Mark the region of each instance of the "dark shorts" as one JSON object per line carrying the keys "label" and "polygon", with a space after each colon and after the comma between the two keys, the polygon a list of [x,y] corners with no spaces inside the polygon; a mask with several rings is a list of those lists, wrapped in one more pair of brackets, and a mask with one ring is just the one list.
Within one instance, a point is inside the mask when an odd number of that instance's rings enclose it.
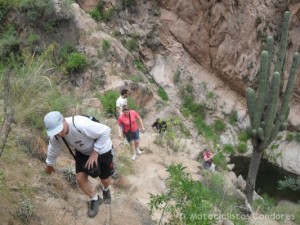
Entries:
{"label": "dark shorts", "polygon": [[[113,157],[112,152],[111,150],[106,153],[102,154],[98,156],[98,165],[100,165],[100,171],[101,173],[99,177],[102,179],[106,179],[110,177],[114,172],[113,161]],[[89,157],[89,155],[85,155],[77,151],[76,152],[75,156],[76,160],[76,173],[83,172],[87,173],[87,168],[85,168],[85,165]]]}
{"label": "dark shorts", "polygon": [[130,142],[139,140],[139,129],[138,129],[134,132],[129,132],[125,133],[125,136],[128,142],[130,143]]}

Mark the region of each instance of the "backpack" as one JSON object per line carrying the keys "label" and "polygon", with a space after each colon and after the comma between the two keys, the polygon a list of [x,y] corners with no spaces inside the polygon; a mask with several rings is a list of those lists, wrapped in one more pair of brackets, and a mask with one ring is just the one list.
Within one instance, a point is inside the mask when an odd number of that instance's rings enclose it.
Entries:
{"label": "backpack", "polygon": [[[80,115],[78,116],[82,116],[86,117],[95,122],[100,123],[100,121],[96,118],[94,116],[84,115]],[[75,125],[74,121],[74,117],[73,115],[72,120],[73,126],[81,133],[82,133]]]}

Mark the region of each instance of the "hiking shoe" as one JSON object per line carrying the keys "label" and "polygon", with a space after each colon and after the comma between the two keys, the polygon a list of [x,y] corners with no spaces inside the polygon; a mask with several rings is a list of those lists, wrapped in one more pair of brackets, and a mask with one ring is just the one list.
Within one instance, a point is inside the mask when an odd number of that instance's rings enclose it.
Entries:
{"label": "hiking shoe", "polygon": [[138,148],[136,149],[136,153],[140,155],[141,154],[144,152],[142,151]]}
{"label": "hiking shoe", "polygon": [[134,153],[131,158],[133,160],[137,159],[136,158],[136,154]]}
{"label": "hiking shoe", "polygon": [[110,204],[111,202],[111,196],[109,188],[107,191],[103,190],[103,199],[105,204]]}
{"label": "hiking shoe", "polygon": [[91,218],[95,217],[97,215],[99,206],[102,202],[102,200],[99,196],[98,194],[98,200],[91,200],[88,204],[88,216]]}

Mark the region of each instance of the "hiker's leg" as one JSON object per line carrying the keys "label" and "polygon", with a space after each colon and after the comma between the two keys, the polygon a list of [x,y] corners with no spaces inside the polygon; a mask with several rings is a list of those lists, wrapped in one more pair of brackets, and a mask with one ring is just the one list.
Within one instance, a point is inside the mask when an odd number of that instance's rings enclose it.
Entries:
{"label": "hiker's leg", "polygon": [[81,190],[87,195],[91,198],[93,198],[95,196],[95,192],[91,183],[88,179],[88,175],[87,174],[83,172],[80,172],[76,174],[76,178],[77,182],[78,183]]}
{"label": "hiker's leg", "polygon": [[104,188],[107,189],[111,183],[111,177],[106,178],[108,179],[100,179],[102,184],[103,184]]}

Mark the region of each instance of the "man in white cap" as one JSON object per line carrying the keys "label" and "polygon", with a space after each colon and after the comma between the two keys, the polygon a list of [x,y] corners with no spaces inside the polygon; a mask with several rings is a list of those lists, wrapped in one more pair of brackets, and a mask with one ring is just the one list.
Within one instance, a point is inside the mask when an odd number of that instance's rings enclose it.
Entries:
{"label": "man in white cap", "polygon": [[[47,163],[46,173],[50,174],[55,171],[54,168],[57,158],[63,147],[65,141],[68,146],[76,150],[75,154],[76,170],[76,179],[81,190],[90,197],[90,200],[88,208],[88,216],[93,217],[97,216],[99,205],[103,202],[108,205],[111,201],[111,196],[109,188],[111,181],[111,176],[114,172],[113,164],[112,145],[112,141],[110,137],[111,129],[105,125],[91,120],[91,119],[84,116],[64,117],[59,111],[51,111],[44,117],[44,121],[47,133],[50,138],[48,147],[46,163]],[[88,179],[88,170],[89,170],[97,166],[100,168],[100,173],[99,177],[103,186],[103,200],[95,192],[91,183]]]}

